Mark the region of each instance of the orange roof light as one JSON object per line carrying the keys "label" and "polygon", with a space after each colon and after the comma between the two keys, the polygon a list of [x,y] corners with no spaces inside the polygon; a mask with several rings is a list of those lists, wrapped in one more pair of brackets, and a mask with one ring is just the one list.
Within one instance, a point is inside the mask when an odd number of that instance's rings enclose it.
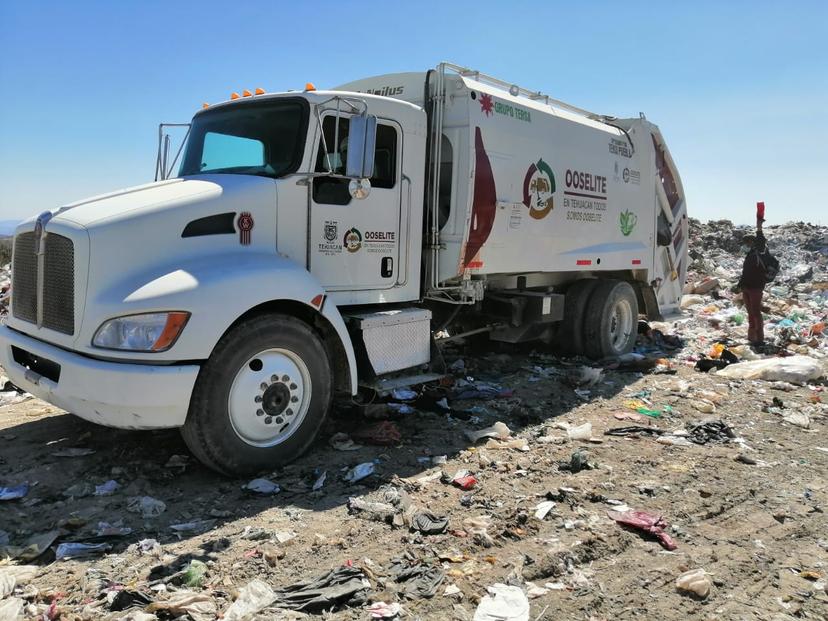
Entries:
{"label": "orange roof light", "polygon": [[235,100],[240,98],[239,94],[235,92],[232,92],[230,98],[231,100]]}
{"label": "orange roof light", "polygon": [[245,89],[244,89],[242,94],[244,98],[245,97],[249,97],[253,95],[252,94],[249,90]]}
{"label": "orange roof light", "polygon": [[265,90],[259,87],[255,89],[255,95],[260,95],[265,94]]}
{"label": "orange roof light", "polygon": [[313,83],[309,82],[305,84],[305,91],[315,91],[316,89],[315,85]]}
{"label": "orange roof light", "polygon": [[205,102],[205,103],[202,104],[202,109],[204,109],[208,108],[210,104]]}

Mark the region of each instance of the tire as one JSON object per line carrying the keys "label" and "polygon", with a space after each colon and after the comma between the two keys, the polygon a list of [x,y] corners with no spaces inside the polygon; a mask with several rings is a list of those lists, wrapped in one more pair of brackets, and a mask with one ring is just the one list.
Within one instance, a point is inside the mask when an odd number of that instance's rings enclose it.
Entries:
{"label": "tire", "polygon": [[560,325],[558,342],[562,352],[574,355],[583,355],[584,351],[583,340],[583,325],[585,309],[591,294],[600,281],[593,279],[583,279],[575,282],[566,290],[564,306],[564,317]]}
{"label": "tire", "polygon": [[593,359],[616,357],[629,352],[633,349],[637,336],[638,314],[638,300],[633,288],[628,282],[613,280],[601,280],[594,289],[587,304],[584,319],[583,334],[584,350],[587,356]]}
{"label": "tire", "polygon": [[299,457],[313,441],[330,407],[332,396],[332,376],[330,359],[321,338],[304,322],[287,315],[264,315],[247,320],[230,329],[221,339],[199,373],[182,433],[183,439],[196,458],[209,468],[227,475],[246,475],[281,466]]}

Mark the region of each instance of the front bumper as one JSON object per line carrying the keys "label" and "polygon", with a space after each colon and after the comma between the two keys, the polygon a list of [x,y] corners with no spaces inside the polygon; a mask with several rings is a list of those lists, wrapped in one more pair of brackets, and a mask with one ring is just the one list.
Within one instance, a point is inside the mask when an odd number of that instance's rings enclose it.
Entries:
{"label": "front bumper", "polygon": [[150,429],[180,427],[185,421],[192,391],[200,367],[196,365],[143,365],[95,360],[45,343],[0,325],[0,365],[15,385],[46,401],[89,421],[106,426],[129,429]]}

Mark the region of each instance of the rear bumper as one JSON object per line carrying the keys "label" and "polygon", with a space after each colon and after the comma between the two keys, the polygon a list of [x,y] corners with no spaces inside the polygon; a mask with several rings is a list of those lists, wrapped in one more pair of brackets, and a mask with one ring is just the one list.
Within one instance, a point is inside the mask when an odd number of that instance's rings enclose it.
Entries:
{"label": "rear bumper", "polygon": [[130,429],[150,429],[178,427],[184,424],[193,387],[200,367],[195,365],[156,366],[100,361],[58,348],[15,331],[0,324],[0,365],[14,384],[40,398],[89,421],[106,426]]}

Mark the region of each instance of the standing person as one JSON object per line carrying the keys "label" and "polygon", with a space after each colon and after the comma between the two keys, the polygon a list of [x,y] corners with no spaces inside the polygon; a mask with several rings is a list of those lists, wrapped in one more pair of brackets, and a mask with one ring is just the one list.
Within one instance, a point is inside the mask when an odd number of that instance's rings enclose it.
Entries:
{"label": "standing person", "polygon": [[741,277],[737,286],[742,292],[743,298],[748,316],[748,341],[752,347],[764,347],[764,328],[761,308],[764,288],[767,283],[767,275],[766,268],[759,255],[766,253],[766,239],[762,230],[763,218],[757,214],[756,235],[746,235],[742,240],[742,250],[746,255],[743,266]]}

